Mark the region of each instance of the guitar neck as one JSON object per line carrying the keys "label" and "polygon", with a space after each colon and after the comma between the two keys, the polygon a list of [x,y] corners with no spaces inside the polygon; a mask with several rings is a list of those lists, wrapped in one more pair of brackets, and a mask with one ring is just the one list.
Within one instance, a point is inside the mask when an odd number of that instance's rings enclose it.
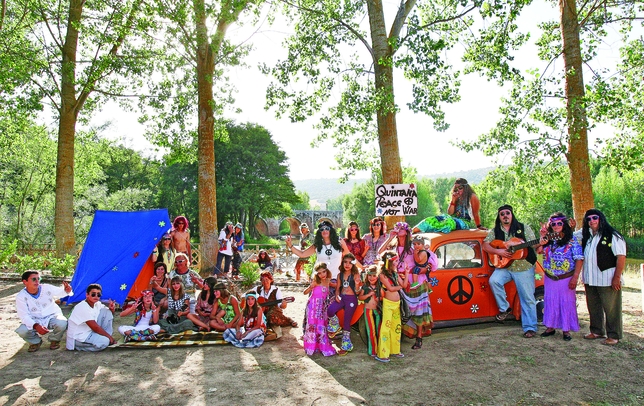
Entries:
{"label": "guitar neck", "polygon": [[510,247],[512,251],[514,251],[525,248],[530,247],[533,245],[535,245],[540,242],[540,239],[536,239],[534,240],[528,241],[524,243],[518,244],[511,247]]}

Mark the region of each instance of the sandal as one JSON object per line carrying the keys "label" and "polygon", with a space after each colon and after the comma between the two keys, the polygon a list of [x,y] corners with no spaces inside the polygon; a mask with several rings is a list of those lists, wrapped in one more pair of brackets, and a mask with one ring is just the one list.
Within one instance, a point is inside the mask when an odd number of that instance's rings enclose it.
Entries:
{"label": "sandal", "polygon": [[592,340],[601,338],[605,338],[605,336],[597,334],[591,332],[583,336],[584,339]]}
{"label": "sandal", "polygon": [[51,341],[50,344],[50,350],[55,350],[60,348],[60,342],[58,341]]}
{"label": "sandal", "polygon": [[416,342],[415,343],[411,348],[414,350],[421,349],[422,347],[422,338],[416,338]]}
{"label": "sandal", "polygon": [[609,346],[613,346],[619,343],[619,340],[617,339],[611,338],[607,338],[601,342],[603,343],[601,344]]}
{"label": "sandal", "polygon": [[529,331],[524,332],[523,337],[526,338],[531,338],[535,337],[536,333],[536,332],[532,330],[527,330]]}
{"label": "sandal", "polygon": [[31,344],[28,349],[28,352],[34,352],[38,351],[41,345],[42,345],[42,340],[40,343],[36,344]]}

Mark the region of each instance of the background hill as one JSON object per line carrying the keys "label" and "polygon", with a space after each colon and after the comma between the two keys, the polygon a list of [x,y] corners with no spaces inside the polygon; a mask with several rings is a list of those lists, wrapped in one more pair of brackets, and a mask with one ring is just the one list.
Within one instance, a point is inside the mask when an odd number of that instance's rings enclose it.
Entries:
{"label": "background hill", "polygon": [[[297,180],[293,182],[298,191],[308,192],[311,201],[322,203],[330,199],[334,199],[342,195],[350,193],[354,186],[364,183],[369,179],[364,178],[358,179],[351,179],[344,184],[339,182],[337,178],[326,178],[322,179],[315,179]],[[482,181],[485,177],[495,167],[488,167],[486,168],[428,175],[422,175],[419,177],[432,179],[445,178],[456,178],[461,177],[467,179],[469,183],[475,185]]]}

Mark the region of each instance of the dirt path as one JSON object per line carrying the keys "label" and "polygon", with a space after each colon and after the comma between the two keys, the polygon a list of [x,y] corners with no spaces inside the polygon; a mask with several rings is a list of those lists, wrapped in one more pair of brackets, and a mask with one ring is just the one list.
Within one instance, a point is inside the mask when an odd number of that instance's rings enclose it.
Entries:
{"label": "dirt path", "polygon": [[[248,403],[278,405],[390,405],[467,405],[471,404],[598,405],[619,404],[644,405],[644,323],[639,290],[627,289],[624,295],[625,339],[615,348],[604,347],[597,341],[582,340],[588,324],[583,293],[577,294],[583,331],[573,334],[572,342],[563,342],[560,331],[554,337],[523,339],[519,323],[492,324],[437,330],[425,340],[422,350],[411,351],[412,340],[403,340],[404,357],[383,365],[370,358],[357,333],[352,334],[355,350],[345,357],[305,356],[299,341],[301,329],[284,329],[285,337],[256,349],[243,350],[228,346],[214,346],[201,348],[139,349],[117,348],[94,354],[71,352],[63,350],[51,351],[44,345],[36,354],[26,353],[26,345],[13,331],[20,325],[15,312],[15,295],[22,286],[20,282],[2,282],[0,288],[0,405],[54,404],[77,405],[153,405],[235,405]],[[287,294],[297,297],[285,312],[300,321],[306,304],[301,287],[286,287]]]}

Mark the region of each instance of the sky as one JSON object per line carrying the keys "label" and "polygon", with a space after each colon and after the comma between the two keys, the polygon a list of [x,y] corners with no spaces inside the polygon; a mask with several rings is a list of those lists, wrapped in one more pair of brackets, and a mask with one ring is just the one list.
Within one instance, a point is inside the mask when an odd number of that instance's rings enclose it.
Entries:
{"label": "sky", "polygon": [[[411,98],[411,83],[397,71],[394,84],[396,101],[401,110],[397,117],[397,122],[400,153],[403,165],[415,167],[421,176],[488,167],[494,165],[494,160],[477,151],[467,153],[450,144],[450,140],[474,140],[477,136],[490,130],[498,119],[498,109],[505,91],[496,84],[474,74],[462,77],[461,102],[444,106],[450,128],[443,132],[436,132],[429,117],[421,113],[415,114],[407,109],[406,104]],[[286,54],[281,44],[287,34],[286,27],[266,24],[251,33],[245,28],[231,28],[227,35],[232,40],[248,38],[255,48],[245,60],[248,68],[234,68],[229,75],[237,90],[235,107],[241,109],[240,113],[229,111],[225,116],[240,122],[252,122],[263,126],[269,130],[277,144],[284,150],[289,160],[291,180],[327,178],[339,178],[343,173],[334,170],[334,149],[330,141],[313,150],[310,145],[315,136],[314,119],[301,123],[292,123],[287,119],[276,119],[273,111],[265,111],[265,90],[270,80],[257,69],[258,62],[265,62],[270,66]],[[100,125],[107,121],[112,123],[109,133],[110,137],[124,140],[125,146],[144,151],[152,149],[143,136],[143,127],[137,122],[135,113],[121,110],[115,103],[109,103],[104,110],[93,119],[91,124]],[[532,43],[537,37],[535,12],[542,15],[557,18],[557,10],[542,3],[538,8],[524,13],[522,23],[534,26]],[[496,157],[496,164],[510,164],[511,156]],[[536,61],[534,46],[525,51],[532,53],[531,60]],[[356,177],[368,177],[364,172]],[[457,59],[450,63],[458,64]]]}

